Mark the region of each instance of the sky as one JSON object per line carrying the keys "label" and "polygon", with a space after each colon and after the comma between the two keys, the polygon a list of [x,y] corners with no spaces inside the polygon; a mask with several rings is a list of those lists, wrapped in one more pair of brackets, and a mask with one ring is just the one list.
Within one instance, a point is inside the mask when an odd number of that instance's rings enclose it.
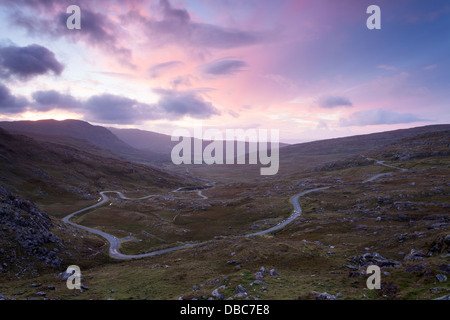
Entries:
{"label": "sky", "polygon": [[[180,128],[191,129],[195,125],[222,130],[231,129],[278,129],[282,142],[293,143],[436,124],[450,123],[450,2],[446,0],[339,0],[46,0],[0,0],[0,120],[80,119],[94,124],[124,128],[136,128],[169,134]],[[71,5],[79,6],[81,14],[81,29],[68,29],[67,22],[72,13],[66,10]],[[366,9],[375,3],[380,9],[381,29],[369,29],[366,23],[373,13]]]}

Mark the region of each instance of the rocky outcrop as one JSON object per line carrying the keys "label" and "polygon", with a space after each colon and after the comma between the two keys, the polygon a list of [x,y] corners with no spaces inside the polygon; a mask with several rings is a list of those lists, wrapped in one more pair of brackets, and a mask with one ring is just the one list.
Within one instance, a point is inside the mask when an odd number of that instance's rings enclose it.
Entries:
{"label": "rocky outcrop", "polygon": [[[383,257],[379,254],[375,252],[373,253],[366,253],[360,256],[355,256],[347,260],[350,262],[358,264],[358,269],[361,267],[366,267],[370,265],[376,265],[382,268],[398,267],[401,263],[397,261],[391,260],[389,260]],[[345,265],[345,267],[350,267],[350,270],[352,266],[349,266]]]}
{"label": "rocky outcrop", "polygon": [[33,203],[18,196],[12,194],[0,185],[0,241],[1,245],[0,258],[0,272],[6,271],[13,266],[17,266],[22,265],[25,260],[29,262],[29,258],[36,258],[42,263],[48,266],[55,267],[60,267],[63,261],[60,257],[61,251],[64,247],[60,239],[54,234],[51,231],[53,224],[49,216],[43,212]]}

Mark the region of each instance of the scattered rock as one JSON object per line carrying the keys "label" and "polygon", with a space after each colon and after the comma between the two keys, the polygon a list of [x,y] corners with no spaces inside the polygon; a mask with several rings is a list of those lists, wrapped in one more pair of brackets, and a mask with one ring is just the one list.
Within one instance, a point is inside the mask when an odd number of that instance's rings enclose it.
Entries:
{"label": "scattered rock", "polygon": [[225,286],[220,286],[222,287],[217,288],[212,291],[212,295],[217,299],[222,300],[224,299],[224,294],[220,293],[219,290],[221,289],[225,289]]}
{"label": "scattered rock", "polygon": [[269,276],[280,276],[276,270],[275,269],[271,269],[269,272]]}
{"label": "scattered rock", "polygon": [[435,299],[433,300],[450,300],[450,295],[446,295]]}
{"label": "scattered rock", "polygon": [[360,256],[355,256],[347,260],[354,263],[356,263],[361,267],[366,267],[370,265],[376,265],[382,268],[396,267],[401,264],[400,262],[386,259],[376,252],[372,253],[366,253]]}
{"label": "scattered rock", "polygon": [[35,295],[40,296],[46,296],[46,293],[41,291],[40,292],[36,292]]}
{"label": "scattered rock", "polygon": [[236,292],[239,293],[246,293],[248,292],[246,288],[245,288],[241,285],[239,284],[235,289]]}
{"label": "scattered rock", "polygon": [[422,251],[414,250],[416,249],[411,249],[410,253],[409,254],[405,256],[404,261],[420,261],[424,260],[424,255]]}
{"label": "scattered rock", "polygon": [[30,285],[28,286],[30,287],[39,287],[43,284],[32,284]]}
{"label": "scattered rock", "polygon": [[257,272],[254,274],[255,278],[255,279],[260,280],[264,278],[264,276],[262,272]]}
{"label": "scattered rock", "polygon": [[67,279],[75,273],[75,269],[72,273],[63,272],[58,274],[58,277],[61,277],[61,280],[64,281],[69,280]]}
{"label": "scattered rock", "polygon": [[267,286],[267,284],[260,280],[256,280],[249,285],[251,286],[256,285],[260,285]]}
{"label": "scattered rock", "polygon": [[436,277],[439,282],[443,282],[447,281],[447,277],[445,275],[441,274],[437,274]]}
{"label": "scattered rock", "polygon": [[337,297],[326,292],[322,293],[321,293],[316,296],[315,300],[338,300],[338,298]]}
{"label": "scattered rock", "polygon": [[423,272],[427,266],[429,265],[425,263],[421,263],[413,266],[407,267],[404,270],[407,272]]}

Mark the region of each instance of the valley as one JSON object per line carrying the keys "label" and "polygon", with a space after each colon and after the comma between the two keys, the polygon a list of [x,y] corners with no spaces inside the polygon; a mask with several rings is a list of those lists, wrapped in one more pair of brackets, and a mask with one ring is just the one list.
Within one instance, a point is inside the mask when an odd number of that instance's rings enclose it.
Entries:
{"label": "valley", "polygon": [[[449,255],[449,214],[450,126],[443,125],[280,147],[280,173],[272,177],[259,176],[259,166],[219,165],[176,166],[158,161],[151,165],[125,160],[119,155],[73,137],[69,138],[42,132],[46,137],[31,138],[26,135],[1,131],[2,187],[12,193],[31,200],[48,215],[53,226],[49,229],[60,238],[61,264],[52,266],[34,257],[17,269],[8,261],[28,256],[8,235],[12,227],[3,225],[0,292],[4,298],[89,299],[283,299],[433,299],[448,295]],[[76,292],[67,289],[59,274],[74,260],[81,268],[86,289]],[[368,264],[381,265],[382,290],[367,290],[365,270]],[[5,191],[4,204],[12,197]],[[206,184],[212,187],[197,190]],[[42,284],[39,289],[30,284]]]}

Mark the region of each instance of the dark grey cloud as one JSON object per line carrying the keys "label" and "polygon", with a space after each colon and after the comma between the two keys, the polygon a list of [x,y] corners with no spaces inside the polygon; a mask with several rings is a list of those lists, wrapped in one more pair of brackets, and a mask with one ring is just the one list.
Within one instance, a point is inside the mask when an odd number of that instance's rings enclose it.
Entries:
{"label": "dark grey cloud", "polygon": [[184,116],[189,116],[193,118],[202,119],[210,118],[211,116],[220,114],[219,110],[216,109],[211,102],[206,101],[194,91],[180,91],[159,89],[154,91],[162,96],[160,100],[159,99],[158,105],[162,110],[164,112],[172,116],[170,118],[180,118]]}
{"label": "dark grey cloud", "polygon": [[62,94],[54,90],[50,90],[48,91],[38,91],[33,93],[32,96],[35,102],[36,103],[32,106],[36,109],[40,111],[46,111],[59,108],[69,110],[73,110],[82,108],[82,103],[69,94]]}
{"label": "dark grey cloud", "polygon": [[165,119],[176,120],[187,116],[192,118],[205,119],[219,114],[219,112],[211,103],[206,101],[195,91],[182,91],[158,89],[155,92],[161,95],[160,100],[154,104],[143,103],[136,100],[120,96],[106,94],[94,96],[83,102],[83,112],[87,120],[103,123],[114,124],[135,124],[150,120]]}
{"label": "dark grey cloud", "polygon": [[382,125],[385,124],[403,124],[423,121],[427,121],[415,115],[408,113],[399,113],[383,109],[372,109],[370,110],[365,110],[356,112],[350,115],[347,119],[343,118],[340,119],[340,126],[344,127],[353,126]]}
{"label": "dark grey cloud", "polygon": [[83,41],[95,47],[99,47],[109,51],[109,52],[115,54],[123,63],[133,67],[129,62],[132,55],[132,51],[119,45],[118,35],[120,34],[120,29],[116,23],[112,22],[108,16],[100,12],[96,12],[85,7],[82,8],[81,30],[76,31],[67,29],[66,24],[67,18],[71,15],[64,12],[59,14],[59,21],[60,27],[59,32],[63,32],[66,37],[70,37],[76,41]]}
{"label": "dark grey cloud", "polygon": [[0,47],[0,77],[7,78],[14,76],[24,80],[28,79],[35,76],[51,73],[59,76],[62,72],[64,67],[55,57],[54,53],[46,48],[36,44],[35,44],[24,47],[12,46]]}
{"label": "dark grey cloud", "polygon": [[85,117],[88,120],[102,123],[115,124],[134,124],[149,120],[159,119],[163,117],[155,105],[153,105],[142,103],[136,100],[120,96],[108,94],[104,94],[91,97],[83,104]]}
{"label": "dark grey cloud", "polygon": [[228,28],[210,24],[193,22],[188,12],[184,9],[173,8],[171,4],[168,0],[160,0],[159,5],[161,12],[161,19],[147,18],[134,11],[129,13],[126,18],[129,21],[139,21],[144,27],[147,32],[148,40],[157,41],[161,44],[170,43],[186,45],[197,48],[217,48],[222,49],[247,46],[261,43],[269,38],[268,33],[246,31],[232,28]]}
{"label": "dark grey cloud", "polygon": [[12,95],[8,87],[0,83],[0,114],[13,114],[22,112],[26,110],[29,103],[27,99],[23,97],[17,96]]}
{"label": "dark grey cloud", "polygon": [[159,77],[163,72],[168,70],[169,69],[182,65],[184,64],[180,61],[169,61],[163,63],[157,64],[149,68],[148,72],[149,70],[150,77],[155,78]]}
{"label": "dark grey cloud", "polygon": [[224,59],[220,59],[222,60],[217,60],[202,66],[202,69],[205,74],[216,75],[226,75],[233,74],[240,71],[244,68],[248,67],[248,64],[245,62],[240,60]]}
{"label": "dark grey cloud", "polygon": [[353,105],[352,103],[348,98],[339,96],[328,96],[320,99],[319,102],[320,107],[327,108],[346,107],[352,107]]}
{"label": "dark grey cloud", "polygon": [[[7,6],[11,23],[17,26],[25,28],[31,35],[48,36],[51,38],[57,38],[64,37],[76,42],[80,41],[86,43],[91,46],[101,48],[114,55],[124,64],[134,68],[130,62],[132,54],[131,50],[120,45],[119,40],[120,35],[124,32],[120,26],[100,10],[94,9],[96,5],[101,8],[111,4],[112,1],[101,1],[91,2],[87,1],[57,0],[5,0],[1,5]],[[81,30],[69,30],[66,25],[67,19],[71,14],[66,12],[68,5],[78,5],[81,9]]]}

